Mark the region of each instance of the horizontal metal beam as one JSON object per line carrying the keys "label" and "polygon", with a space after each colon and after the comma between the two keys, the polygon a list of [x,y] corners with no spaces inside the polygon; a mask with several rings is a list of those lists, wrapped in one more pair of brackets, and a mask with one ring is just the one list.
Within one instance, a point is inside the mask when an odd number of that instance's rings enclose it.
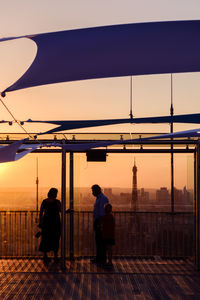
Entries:
{"label": "horizontal metal beam", "polygon": [[[124,144],[120,139],[119,142],[120,142],[119,146],[128,145],[172,145],[170,144],[177,145],[194,145],[194,146],[198,144],[198,140],[190,140],[192,139],[186,140],[174,140],[176,139],[170,140],[139,140],[138,138],[138,141],[134,141],[131,143],[124,140]],[[116,146],[117,144],[118,140],[108,139],[101,140],[97,139],[92,139],[94,140],[63,140],[65,141],[57,140],[56,143],[61,144],[69,145],[74,144],[79,144],[81,145],[89,143],[104,142],[109,142],[116,141]],[[55,143],[55,141],[53,140],[31,140],[29,141],[24,141],[23,144],[25,145],[40,144],[44,144]],[[0,144],[2,145],[6,145],[11,144],[17,141],[18,140],[0,140]]]}
{"label": "horizontal metal beam", "polygon": [[[106,153],[171,153],[172,150],[170,149],[145,149],[141,148],[143,149],[108,149],[107,148]],[[31,153],[61,153],[62,151],[62,149],[37,149],[39,150],[35,150]],[[194,153],[195,151],[195,149],[173,149],[173,153]],[[86,151],[73,151],[73,153],[86,153]],[[66,151],[66,153],[70,153],[68,152]]]}

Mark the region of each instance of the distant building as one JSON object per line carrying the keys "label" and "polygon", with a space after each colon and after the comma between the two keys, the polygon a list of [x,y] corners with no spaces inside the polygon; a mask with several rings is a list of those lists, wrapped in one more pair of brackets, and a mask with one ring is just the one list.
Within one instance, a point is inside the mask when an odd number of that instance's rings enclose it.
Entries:
{"label": "distant building", "polygon": [[187,205],[191,205],[193,204],[194,196],[194,189],[189,189],[191,190],[186,189],[186,186],[184,186],[183,191],[183,196],[185,200],[185,203],[189,204]]}
{"label": "distant building", "polygon": [[139,192],[138,190],[138,198],[139,202],[141,202],[147,204],[149,201],[149,192],[147,192],[143,189],[145,188],[141,188]]}
{"label": "distant building", "polygon": [[156,192],[156,200],[158,203],[159,201],[161,205],[162,204],[166,203],[169,199],[169,192],[167,188],[165,187],[161,187],[159,191],[158,189]]}
{"label": "distant building", "polygon": [[184,200],[185,200],[183,197],[183,195],[182,190],[180,190],[174,187],[174,198],[176,203],[180,203],[184,204],[185,203],[186,204]]}
{"label": "distant building", "polygon": [[122,192],[121,194],[120,192],[120,201],[119,199],[120,203],[119,204],[130,208],[129,206],[131,201],[132,197],[131,193],[126,193]]}
{"label": "distant building", "polygon": [[137,181],[137,169],[136,164],[134,159],[134,165],[132,169],[133,174],[132,189],[132,195],[131,204],[131,208],[133,211],[137,211],[138,209],[138,198]]}

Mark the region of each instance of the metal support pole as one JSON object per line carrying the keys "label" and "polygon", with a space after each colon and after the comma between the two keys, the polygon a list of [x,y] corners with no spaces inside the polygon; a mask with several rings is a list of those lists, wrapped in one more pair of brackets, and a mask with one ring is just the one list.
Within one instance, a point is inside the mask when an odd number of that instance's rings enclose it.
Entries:
{"label": "metal support pole", "polygon": [[39,218],[39,184],[38,169],[38,158],[36,158],[36,213],[35,222],[37,225]]}
{"label": "metal support pole", "polygon": [[70,195],[69,194],[70,202],[70,260],[74,260],[74,159],[73,152],[70,152],[70,187],[69,191]]}
{"label": "metal support pole", "polygon": [[194,157],[194,187],[193,210],[193,241],[194,249],[193,253],[195,260],[195,265],[196,263],[196,243],[197,245],[196,240],[196,204],[197,200],[196,202],[197,196],[197,147],[195,148]]}
{"label": "metal support pole", "polygon": [[[173,143],[171,143],[171,212],[174,213],[174,158],[173,147]],[[174,113],[173,102],[173,78],[171,73],[171,102],[170,113],[171,117],[170,132],[173,133],[173,117]],[[173,141],[173,137],[171,140]]]}
{"label": "metal support pole", "polygon": [[174,213],[174,155],[173,150],[173,146],[171,143],[171,152],[172,150],[171,155],[171,212]]}
{"label": "metal support pole", "polygon": [[38,208],[39,210],[38,205],[38,204],[39,200],[38,202],[39,198],[39,184],[38,169],[38,158],[36,158],[36,210],[38,214]]}
{"label": "metal support pole", "polygon": [[130,78],[130,114],[129,115],[131,119],[133,118],[132,107],[132,75]]}
{"label": "metal support pole", "polygon": [[66,246],[66,153],[65,149],[62,149],[62,169],[61,188],[61,199],[62,203],[61,210],[61,227],[62,225],[61,232],[61,252],[62,264],[62,268],[65,269],[65,264]]}
{"label": "metal support pole", "polygon": [[171,212],[174,213],[174,157],[173,148],[173,144],[171,144]]}
{"label": "metal support pole", "polygon": [[200,143],[198,143],[196,154],[197,155],[196,160],[197,164],[196,171],[197,172],[196,177],[196,267],[199,272],[200,268],[200,230]]}

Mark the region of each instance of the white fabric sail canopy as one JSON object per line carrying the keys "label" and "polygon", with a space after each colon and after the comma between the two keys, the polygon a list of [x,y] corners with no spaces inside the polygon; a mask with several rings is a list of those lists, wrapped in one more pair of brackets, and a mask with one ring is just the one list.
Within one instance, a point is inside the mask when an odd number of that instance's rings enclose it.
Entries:
{"label": "white fabric sail canopy", "polygon": [[[3,97],[6,92],[31,87],[60,82],[100,78],[123,76],[153,74],[187,72],[195,72],[200,71],[200,21],[176,21],[145,23],[140,23],[99,27],[40,34],[26,36],[34,41],[37,45],[38,49],[36,57],[31,66],[19,80],[2,92]],[[16,38],[17,37],[0,39],[2,41]]]}
{"label": "white fabric sail canopy", "polygon": [[[19,140],[7,146],[1,146],[0,149],[0,163],[15,161],[22,158],[23,157],[36,149],[42,145],[38,144],[28,145],[23,145],[24,140]],[[18,152],[19,150],[23,150],[19,152]]]}

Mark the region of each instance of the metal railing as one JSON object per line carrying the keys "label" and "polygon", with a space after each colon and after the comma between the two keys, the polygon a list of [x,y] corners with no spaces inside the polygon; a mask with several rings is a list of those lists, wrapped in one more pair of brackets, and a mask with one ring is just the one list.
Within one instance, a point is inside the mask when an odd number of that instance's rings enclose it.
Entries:
{"label": "metal railing", "polygon": [[[115,233],[116,244],[113,248],[114,255],[121,256],[154,256],[177,257],[185,257],[194,255],[194,218],[193,213],[175,213],[175,214],[159,212],[114,212],[116,226]],[[94,255],[95,251],[93,232],[93,221],[91,212],[76,212],[74,216],[74,241],[75,255],[82,256]]]}
{"label": "metal railing", "polygon": [[[114,255],[119,256],[153,256],[176,257],[186,257],[194,255],[194,217],[193,213],[175,213],[175,214],[160,212],[114,212],[116,227],[115,234],[116,244],[113,248]],[[42,254],[38,251],[40,238],[34,237],[38,230],[38,212],[34,211],[4,211],[0,213],[0,257],[37,257]],[[92,212],[79,211],[74,212],[74,256],[91,256],[95,254],[95,245],[93,229],[93,219]],[[66,213],[66,256],[69,256],[69,240],[70,236],[69,231],[69,213]]]}

